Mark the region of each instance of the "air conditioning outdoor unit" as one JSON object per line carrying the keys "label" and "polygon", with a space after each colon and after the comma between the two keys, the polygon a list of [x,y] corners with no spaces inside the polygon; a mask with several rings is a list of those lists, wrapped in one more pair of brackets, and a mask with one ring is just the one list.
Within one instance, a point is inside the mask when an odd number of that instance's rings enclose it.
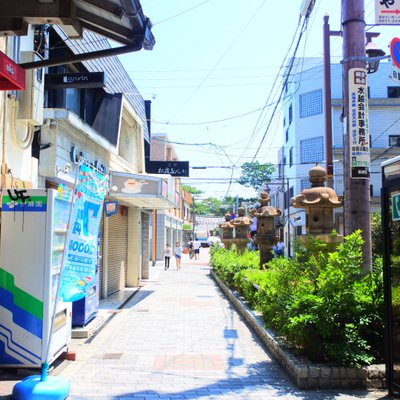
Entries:
{"label": "air conditioning outdoor unit", "polygon": [[[44,84],[44,71],[42,67],[37,69],[30,69],[26,70],[26,87],[25,91],[20,91],[19,96],[18,119],[27,121],[31,125],[42,125],[43,123]],[[42,59],[35,51],[20,51],[20,63],[38,61]]]}

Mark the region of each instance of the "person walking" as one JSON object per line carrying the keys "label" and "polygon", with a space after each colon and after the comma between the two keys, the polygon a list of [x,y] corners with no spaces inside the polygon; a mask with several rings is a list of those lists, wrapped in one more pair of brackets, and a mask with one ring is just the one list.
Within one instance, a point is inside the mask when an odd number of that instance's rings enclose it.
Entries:
{"label": "person walking", "polygon": [[174,253],[176,261],[176,266],[178,271],[181,267],[181,262],[182,254],[183,250],[180,244],[180,242],[176,242],[175,249],[174,248]]}
{"label": "person walking", "polygon": [[279,239],[277,243],[273,246],[273,250],[275,254],[275,256],[284,256],[284,250],[285,246],[283,242]]}
{"label": "person walking", "polygon": [[194,256],[195,260],[198,260],[199,258],[200,249],[201,245],[200,240],[199,242],[198,238],[195,238],[195,241],[193,242]]}
{"label": "person walking", "polygon": [[172,250],[169,244],[167,242],[165,249],[164,249],[162,257],[164,257],[165,263],[165,270],[169,269],[170,261],[170,259],[172,255]]}
{"label": "person walking", "polygon": [[194,256],[193,241],[191,238],[188,245],[189,253],[190,260],[191,258],[192,260]]}

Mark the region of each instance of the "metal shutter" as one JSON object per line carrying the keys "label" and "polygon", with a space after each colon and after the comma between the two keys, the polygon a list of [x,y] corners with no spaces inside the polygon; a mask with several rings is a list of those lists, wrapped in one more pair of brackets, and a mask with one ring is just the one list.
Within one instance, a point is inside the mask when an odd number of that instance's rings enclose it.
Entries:
{"label": "metal shutter", "polygon": [[100,238],[99,247],[98,272],[98,276],[99,282],[98,286],[99,298],[102,299],[103,297],[103,281],[104,277],[103,268],[103,254],[104,232],[104,219],[106,218],[104,212],[103,213],[100,224]]}
{"label": "metal shutter", "polygon": [[108,256],[107,291],[107,295],[114,293],[126,287],[127,247],[128,223],[127,211],[125,207],[121,206],[119,208],[119,213],[112,216],[109,221],[108,250]]}

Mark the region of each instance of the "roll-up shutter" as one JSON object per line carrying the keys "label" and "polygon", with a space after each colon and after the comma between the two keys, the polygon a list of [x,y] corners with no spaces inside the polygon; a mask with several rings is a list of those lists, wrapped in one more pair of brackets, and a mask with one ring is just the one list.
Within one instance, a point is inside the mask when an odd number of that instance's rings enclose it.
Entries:
{"label": "roll-up shutter", "polygon": [[111,217],[109,221],[108,236],[108,256],[107,285],[107,295],[114,293],[126,287],[127,248],[128,222],[127,209],[121,205],[119,208],[119,212]]}
{"label": "roll-up shutter", "polygon": [[99,285],[98,283],[99,299],[103,298],[103,281],[104,277],[103,268],[103,257],[104,229],[104,219],[106,218],[104,212],[103,213],[100,224],[100,234],[99,249],[98,270],[98,277]]}

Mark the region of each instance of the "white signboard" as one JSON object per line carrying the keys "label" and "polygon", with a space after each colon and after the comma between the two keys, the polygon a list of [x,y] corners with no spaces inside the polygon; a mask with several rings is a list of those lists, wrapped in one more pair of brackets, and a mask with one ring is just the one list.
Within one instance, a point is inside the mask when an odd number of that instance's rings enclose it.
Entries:
{"label": "white signboard", "polygon": [[358,179],[369,178],[370,162],[368,106],[368,96],[367,73],[365,68],[353,68],[349,70],[349,129],[350,161],[350,177]]}
{"label": "white signboard", "polygon": [[400,0],[375,0],[375,24],[380,25],[400,25]]}
{"label": "white signboard", "polygon": [[399,68],[392,64],[392,68],[391,79],[397,83],[400,83],[400,68]]}

